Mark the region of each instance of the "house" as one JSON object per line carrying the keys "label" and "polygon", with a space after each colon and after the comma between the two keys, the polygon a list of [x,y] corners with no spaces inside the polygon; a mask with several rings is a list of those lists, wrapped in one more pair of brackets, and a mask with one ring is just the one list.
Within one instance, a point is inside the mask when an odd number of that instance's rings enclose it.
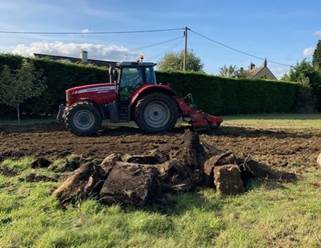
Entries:
{"label": "house", "polygon": [[267,65],[267,61],[265,58],[263,65],[260,67],[255,67],[257,66],[253,63],[250,64],[249,68],[246,72],[247,76],[252,79],[266,79],[277,80],[277,78],[276,77],[268,67]]}
{"label": "house", "polygon": [[81,53],[80,58],[78,58],[66,56],[53,55],[45,54],[34,53],[34,56],[38,58],[47,58],[52,60],[63,61],[68,61],[73,63],[77,63],[92,64],[99,66],[104,66],[108,67],[115,66],[117,62],[113,61],[98,60],[92,59],[88,59],[88,52],[84,50],[82,50]]}

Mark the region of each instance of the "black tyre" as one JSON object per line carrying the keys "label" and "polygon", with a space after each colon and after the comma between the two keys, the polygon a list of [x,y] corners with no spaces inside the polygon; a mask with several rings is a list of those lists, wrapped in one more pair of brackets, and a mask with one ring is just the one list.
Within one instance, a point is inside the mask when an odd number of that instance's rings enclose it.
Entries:
{"label": "black tyre", "polygon": [[67,111],[65,120],[67,128],[73,133],[80,136],[85,136],[92,135],[96,134],[98,130],[101,126],[101,122],[102,122],[100,113],[97,109],[92,103],[88,102],[79,102],[69,109]]}
{"label": "black tyre", "polygon": [[178,111],[176,103],[172,96],[160,93],[152,93],[145,96],[139,100],[135,108],[135,120],[138,126],[144,131],[150,133],[160,132],[165,131],[172,129],[175,125],[178,117]]}

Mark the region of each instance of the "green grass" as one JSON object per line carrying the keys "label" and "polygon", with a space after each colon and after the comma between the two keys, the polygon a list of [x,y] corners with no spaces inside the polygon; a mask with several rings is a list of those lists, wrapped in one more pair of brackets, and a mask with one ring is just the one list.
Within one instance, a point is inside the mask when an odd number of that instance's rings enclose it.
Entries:
{"label": "green grass", "polygon": [[300,129],[304,128],[307,129],[321,129],[321,114],[262,114],[260,115],[243,115],[227,116],[223,116],[224,121],[222,126],[235,126],[242,127],[263,128],[261,129],[268,128],[276,128],[281,129],[279,128]]}
{"label": "green grass", "polygon": [[[240,127],[265,128],[284,128],[299,129],[304,128],[321,129],[321,114],[260,114],[256,115],[243,115],[223,116],[223,126],[236,126]],[[36,124],[45,124],[54,123],[56,119],[50,118],[46,118],[42,119],[24,119],[20,122],[22,127],[35,125]],[[133,122],[127,123],[112,123],[105,121],[102,123],[110,128],[115,128],[123,126],[136,127],[138,126]],[[0,120],[0,126],[17,126],[17,120]],[[182,125],[182,123],[179,119],[178,126]]]}
{"label": "green grass", "polygon": [[[321,189],[310,183],[321,182],[321,170],[313,169],[307,169],[304,175],[296,183],[282,184],[271,181],[254,181],[250,186],[248,192],[242,195],[233,197],[221,197],[211,189],[201,189],[195,192],[183,194],[176,196],[176,203],[169,205],[155,205],[142,209],[123,209],[117,205],[106,207],[93,200],[87,200],[78,205],[64,210],[59,207],[56,200],[48,192],[57,184],[50,182],[27,183],[20,179],[33,170],[29,168],[32,158],[25,158],[21,160],[5,160],[2,165],[19,169],[20,174],[14,177],[7,177],[0,175],[0,247],[110,247],[251,247],[321,247]],[[43,169],[37,169],[38,173],[49,175],[53,172]]]}

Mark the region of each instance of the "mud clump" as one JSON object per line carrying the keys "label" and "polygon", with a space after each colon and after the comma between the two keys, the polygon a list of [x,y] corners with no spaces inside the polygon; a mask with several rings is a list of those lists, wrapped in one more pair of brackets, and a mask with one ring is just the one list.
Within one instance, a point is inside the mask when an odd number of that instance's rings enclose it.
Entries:
{"label": "mud clump", "polygon": [[69,156],[64,160],[57,164],[58,163],[53,163],[49,168],[50,170],[61,173],[66,172],[70,172],[75,170],[79,168],[81,164],[82,163],[86,161],[80,156],[73,154]]}
{"label": "mud clump", "polygon": [[100,201],[107,204],[120,203],[124,205],[143,206],[151,200],[153,196],[158,196],[158,184],[156,180],[156,172],[151,166],[150,168],[146,167],[139,166],[138,164],[125,164],[120,163],[113,169],[112,169],[104,183],[100,192]]}
{"label": "mud clump", "polygon": [[234,195],[242,193],[245,191],[244,183],[241,177],[241,172],[239,168],[236,164],[229,164],[225,165],[217,166],[214,169],[214,184],[216,188],[216,189],[220,194],[229,195]]}
{"label": "mud clump", "polygon": [[15,169],[6,167],[6,166],[1,165],[0,168],[0,174],[1,174],[7,177],[13,177],[18,175],[19,173],[19,171]]}
{"label": "mud clump", "polygon": [[40,157],[38,158],[31,163],[31,168],[46,168],[50,166],[51,163],[52,162],[47,159],[42,157]]}
{"label": "mud clump", "polygon": [[130,205],[140,207],[150,203],[161,199],[169,194],[190,191],[200,186],[216,188],[219,193],[223,195],[233,195],[245,192],[247,181],[253,178],[264,178],[289,181],[295,179],[295,175],[290,173],[284,173],[272,170],[266,166],[251,159],[249,156],[245,158],[237,158],[231,151],[223,152],[206,144],[201,144],[197,133],[186,131],[181,137],[171,144],[167,144],[161,148],[148,152],[150,153],[139,155],[134,155],[115,153],[108,156],[99,164],[92,162],[88,162],[83,164],[68,177],[53,193],[62,205],[79,201],[93,196],[101,202],[109,205],[115,203],[127,206]]}
{"label": "mud clump", "polygon": [[39,181],[46,182],[57,182],[57,178],[55,177],[48,176],[34,173],[31,173],[28,175],[23,179],[21,179],[21,181],[24,180],[26,182],[41,182]]}
{"label": "mud clump", "polygon": [[72,175],[67,178],[53,193],[53,194],[59,201],[63,206],[67,203],[75,203],[81,200],[85,199],[98,193],[99,193],[100,189],[101,188],[105,178],[105,172],[102,168],[93,163],[86,163],[81,166],[76,170],[74,171]]}

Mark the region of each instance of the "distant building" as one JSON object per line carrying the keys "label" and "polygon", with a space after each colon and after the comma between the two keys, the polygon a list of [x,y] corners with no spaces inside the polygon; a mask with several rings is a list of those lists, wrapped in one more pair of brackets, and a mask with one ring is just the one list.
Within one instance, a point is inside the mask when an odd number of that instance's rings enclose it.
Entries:
{"label": "distant building", "polygon": [[267,65],[267,61],[265,58],[263,65],[260,67],[255,67],[257,66],[253,63],[250,64],[249,68],[246,72],[249,78],[254,79],[266,79],[277,80],[277,78],[276,77],[268,67]]}
{"label": "distant building", "polygon": [[71,62],[76,63],[93,64],[99,66],[107,66],[105,67],[115,66],[117,62],[113,61],[98,60],[92,59],[88,59],[88,52],[83,50],[81,53],[80,58],[78,58],[66,56],[53,55],[45,54],[34,53],[34,56],[40,58],[47,58],[52,60],[61,61],[67,61]]}

